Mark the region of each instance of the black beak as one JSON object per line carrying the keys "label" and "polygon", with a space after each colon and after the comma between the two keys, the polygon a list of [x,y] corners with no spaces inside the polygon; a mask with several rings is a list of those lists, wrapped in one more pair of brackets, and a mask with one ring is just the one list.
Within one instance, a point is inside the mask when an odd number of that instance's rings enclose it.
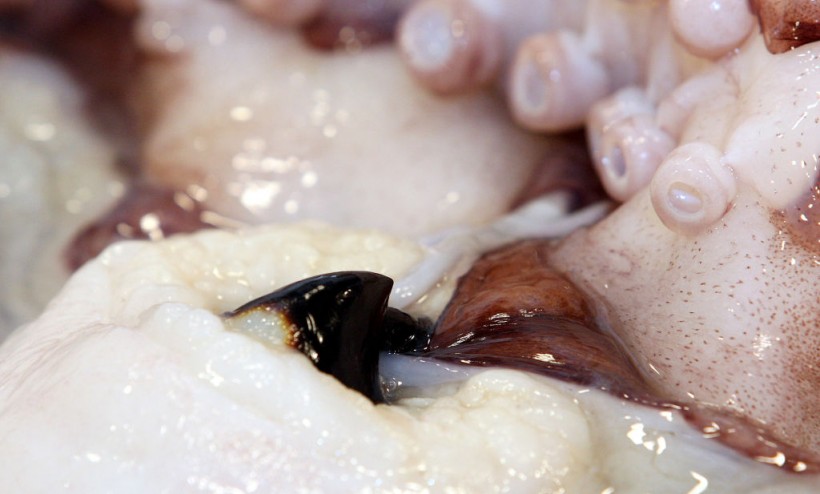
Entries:
{"label": "black beak", "polygon": [[429,327],[417,324],[412,317],[395,309],[388,309],[387,302],[394,282],[389,277],[369,272],[339,272],[321,275],[296,282],[250,302],[224,315],[229,321],[243,318],[260,311],[276,317],[256,319],[270,328],[254,328],[250,333],[257,335],[266,331],[284,331],[279,338],[308,357],[320,371],[330,374],[348,387],[360,392],[375,402],[383,401],[378,378],[378,361],[380,352],[412,349],[425,345],[429,339]]}

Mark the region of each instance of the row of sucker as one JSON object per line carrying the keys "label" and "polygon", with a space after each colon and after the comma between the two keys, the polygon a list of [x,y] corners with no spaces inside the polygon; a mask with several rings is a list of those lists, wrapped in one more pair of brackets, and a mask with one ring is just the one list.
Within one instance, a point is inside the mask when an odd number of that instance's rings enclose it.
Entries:
{"label": "row of sucker", "polygon": [[[694,109],[735,100],[741,113],[756,110],[740,106],[756,99],[746,95],[771,82],[762,79],[750,88],[736,87],[730,81],[743,80],[743,72],[754,70],[754,58],[742,53],[757,53],[756,39],[762,36],[761,49],[766,55],[790,52],[820,38],[820,11],[813,1],[769,0],[672,0],[668,2],[629,2],[621,0],[593,0],[573,3],[517,1],[425,0],[411,5],[398,28],[397,41],[409,69],[423,85],[439,93],[458,93],[494,83],[506,94],[510,111],[521,126],[537,131],[555,132],[585,126],[597,171],[610,197],[623,203],[648,186],[652,188],[652,203],[659,218],[671,231],[691,237],[712,228],[733,206],[738,183],[753,183],[767,196],[780,195],[771,204],[780,210],[790,190],[802,184],[790,176],[790,187],[768,181],[764,171],[755,169],[748,152],[721,145],[721,139],[732,144],[746,138],[743,128],[727,128],[725,138],[717,128],[711,136],[689,143]],[[802,57],[806,77],[814,71],[807,60],[812,53],[807,46],[803,53],[777,57],[768,72],[780,75]],[[805,103],[798,87],[794,107],[811,114],[813,99]],[[797,133],[784,127],[772,133],[790,138]],[[763,147],[771,143],[762,140],[751,148]],[[772,152],[785,147],[772,142]],[[767,107],[757,112],[778,111]]]}

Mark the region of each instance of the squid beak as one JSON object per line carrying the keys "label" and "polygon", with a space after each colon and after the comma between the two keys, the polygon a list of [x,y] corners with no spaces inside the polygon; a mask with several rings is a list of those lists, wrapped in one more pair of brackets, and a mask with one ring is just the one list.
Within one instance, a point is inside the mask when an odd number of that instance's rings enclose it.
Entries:
{"label": "squid beak", "polygon": [[383,401],[378,375],[379,353],[383,351],[404,352],[423,349],[429,341],[429,329],[408,315],[386,306],[394,282],[388,277],[370,272],[338,272],[317,276],[296,282],[250,302],[223,315],[229,329],[249,335],[269,345],[287,345],[298,350],[310,359],[319,370],[333,376],[344,385],[363,394],[375,402]]}

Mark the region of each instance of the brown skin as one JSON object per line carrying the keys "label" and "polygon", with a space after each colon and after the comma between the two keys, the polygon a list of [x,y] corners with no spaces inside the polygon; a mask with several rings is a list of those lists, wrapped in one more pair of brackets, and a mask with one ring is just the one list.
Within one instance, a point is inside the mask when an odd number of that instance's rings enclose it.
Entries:
{"label": "brown skin", "polygon": [[760,25],[767,47],[771,53],[781,53],[797,47],[820,39],[820,7],[812,0],[751,0],[752,9],[759,18]]}

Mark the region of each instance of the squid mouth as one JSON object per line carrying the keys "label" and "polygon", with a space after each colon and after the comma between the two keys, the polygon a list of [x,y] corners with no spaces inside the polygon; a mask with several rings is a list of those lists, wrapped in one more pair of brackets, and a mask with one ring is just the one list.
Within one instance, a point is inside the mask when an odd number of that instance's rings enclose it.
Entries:
{"label": "squid mouth", "polygon": [[224,314],[226,327],[274,347],[287,345],[303,353],[319,370],[335,377],[339,382],[378,403],[397,399],[404,392],[394,384],[408,379],[405,375],[389,375],[390,364],[381,366],[388,374],[379,373],[379,359],[393,360],[402,355],[423,361],[441,362],[464,367],[499,367],[519,370],[605,392],[641,406],[679,415],[706,438],[720,443],[750,459],[795,473],[816,474],[820,465],[820,457],[814,452],[783,440],[767,425],[732,410],[694,401],[675,401],[643,375],[634,356],[611,329],[601,329],[602,319],[594,313],[586,297],[548,262],[554,244],[532,240],[516,243],[485,255],[460,279],[454,295],[434,325],[387,306],[392,279],[368,272],[344,272],[321,275],[294,283]]}

